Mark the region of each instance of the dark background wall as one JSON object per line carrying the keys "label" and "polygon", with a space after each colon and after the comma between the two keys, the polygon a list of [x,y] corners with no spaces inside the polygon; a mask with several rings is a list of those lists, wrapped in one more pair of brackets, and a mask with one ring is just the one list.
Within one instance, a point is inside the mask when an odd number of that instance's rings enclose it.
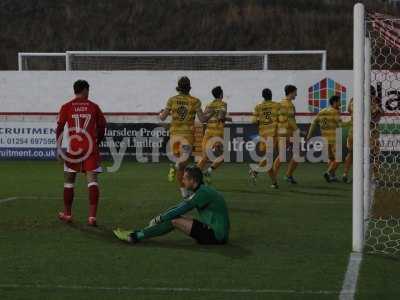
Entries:
{"label": "dark background wall", "polygon": [[[0,5],[0,69],[17,69],[17,52],[53,52],[71,50],[271,50],[328,49],[328,67],[337,69],[352,68],[352,8],[355,1],[349,0],[181,0],[20,0],[1,0]],[[380,0],[363,1],[369,9],[399,15],[399,10]]]}

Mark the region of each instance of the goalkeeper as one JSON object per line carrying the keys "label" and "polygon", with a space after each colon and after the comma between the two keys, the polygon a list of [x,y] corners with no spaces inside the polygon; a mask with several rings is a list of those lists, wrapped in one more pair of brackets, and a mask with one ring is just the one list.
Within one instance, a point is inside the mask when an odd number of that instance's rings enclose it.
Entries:
{"label": "goalkeeper", "polygon": [[[191,237],[196,240],[199,244],[218,245],[224,244],[228,242],[230,225],[227,207],[223,196],[214,189],[203,184],[203,175],[201,169],[195,166],[187,166],[184,171],[183,182],[186,188],[194,192],[191,196],[174,207],[157,216],[151,220],[149,226],[140,230],[125,230],[117,229],[113,231],[117,238],[123,241],[134,244],[146,239],[164,235],[176,229]],[[196,208],[199,216],[198,220],[184,214],[187,213]]]}

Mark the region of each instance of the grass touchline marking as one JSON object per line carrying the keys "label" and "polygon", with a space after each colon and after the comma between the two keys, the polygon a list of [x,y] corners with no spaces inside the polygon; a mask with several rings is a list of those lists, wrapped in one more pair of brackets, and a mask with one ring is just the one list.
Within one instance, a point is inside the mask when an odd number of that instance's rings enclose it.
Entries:
{"label": "grass touchline marking", "polygon": [[359,273],[361,263],[362,259],[362,254],[353,252],[350,256],[349,261],[347,268],[347,269],[343,283],[342,289],[340,293],[339,298],[341,300],[353,300],[355,295]]}
{"label": "grass touchline marking", "polygon": [[150,291],[173,292],[194,292],[217,293],[240,293],[244,294],[248,293],[253,294],[265,294],[269,293],[271,294],[275,293],[280,294],[338,294],[340,293],[337,291],[321,290],[318,291],[308,290],[300,291],[302,290],[290,290],[268,289],[223,289],[201,288],[190,288],[168,287],[128,287],[124,286],[120,287],[112,287],[90,286],[86,286],[74,285],[70,286],[62,285],[53,285],[31,284],[0,284],[0,288],[31,289],[56,289],[79,290],[90,290],[113,291]]}
{"label": "grass touchline marking", "polygon": [[4,203],[16,200],[17,199],[19,198],[15,197],[10,197],[8,198],[0,199],[0,204],[3,203]]}

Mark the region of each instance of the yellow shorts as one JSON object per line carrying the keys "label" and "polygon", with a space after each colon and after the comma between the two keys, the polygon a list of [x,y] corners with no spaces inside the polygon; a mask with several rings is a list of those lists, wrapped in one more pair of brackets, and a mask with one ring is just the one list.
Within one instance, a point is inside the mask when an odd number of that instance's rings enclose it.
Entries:
{"label": "yellow shorts", "polygon": [[278,137],[285,137],[289,138],[294,136],[293,135],[295,131],[291,128],[282,127],[278,127],[277,129],[277,133]]}
{"label": "yellow shorts", "polygon": [[173,154],[174,156],[179,157],[182,153],[191,154],[193,147],[194,140],[194,136],[192,135],[171,135],[169,143],[170,143],[170,150]]}

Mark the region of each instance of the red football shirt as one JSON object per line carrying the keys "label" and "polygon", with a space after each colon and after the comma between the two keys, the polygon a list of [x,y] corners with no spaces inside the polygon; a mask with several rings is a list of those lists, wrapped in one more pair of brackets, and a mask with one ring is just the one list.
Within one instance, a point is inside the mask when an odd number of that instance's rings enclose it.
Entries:
{"label": "red football shirt", "polygon": [[63,132],[65,124],[67,124],[68,130],[69,142],[68,153],[75,157],[79,157],[94,153],[98,153],[98,146],[105,134],[106,122],[104,115],[98,105],[88,99],[80,98],[74,98],[61,107],[58,117],[56,134],[58,140]]}

